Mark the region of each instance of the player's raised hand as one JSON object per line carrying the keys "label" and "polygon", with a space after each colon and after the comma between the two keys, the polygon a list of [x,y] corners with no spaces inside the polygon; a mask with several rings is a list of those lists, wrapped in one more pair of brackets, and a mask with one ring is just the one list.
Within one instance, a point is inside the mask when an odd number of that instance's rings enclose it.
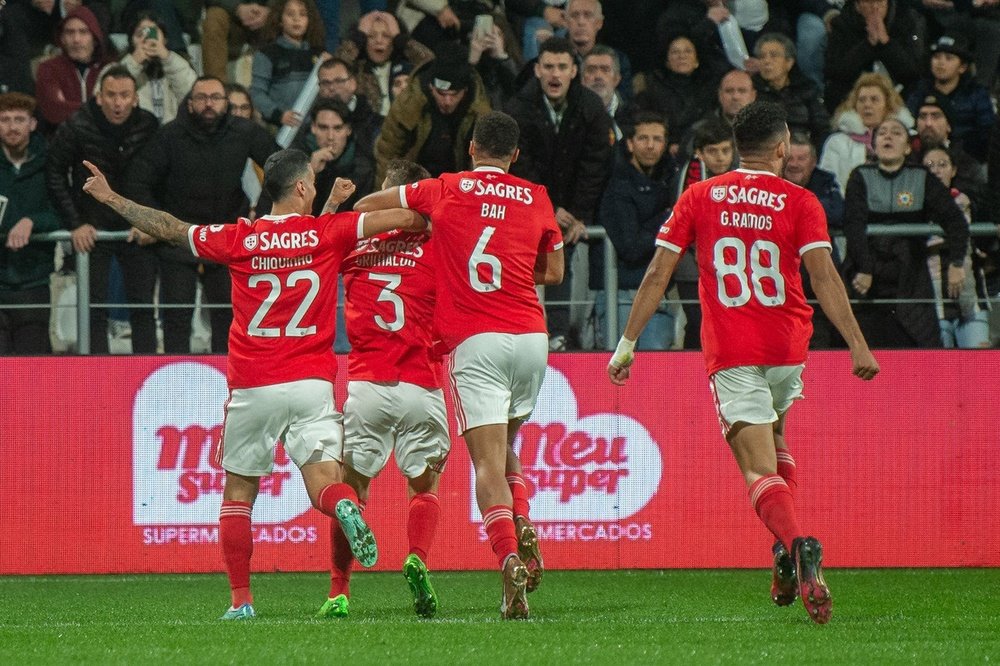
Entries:
{"label": "player's raised hand", "polygon": [[355,184],[349,179],[337,177],[329,195],[328,201],[337,204],[338,206],[348,199],[356,190]]}
{"label": "player's raised hand", "polygon": [[870,380],[874,378],[880,370],[879,365],[869,349],[866,347],[861,350],[851,350],[852,366],[852,374],[864,380]]}
{"label": "player's raised hand", "polygon": [[104,174],[93,164],[84,159],[83,164],[92,174],[86,181],[82,187],[83,191],[87,193],[101,203],[106,203],[115,193],[110,187]]}

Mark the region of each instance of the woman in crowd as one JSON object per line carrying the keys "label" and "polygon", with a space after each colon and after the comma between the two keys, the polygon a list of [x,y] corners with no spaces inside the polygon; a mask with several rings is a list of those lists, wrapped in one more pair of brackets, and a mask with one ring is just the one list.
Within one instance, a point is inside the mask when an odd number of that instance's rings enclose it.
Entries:
{"label": "woman in crowd", "polygon": [[167,48],[166,33],[163,24],[151,12],[140,12],[126,34],[130,35],[132,49],[120,61],[136,79],[140,107],[153,113],[163,125],[176,117],[179,104],[191,89],[197,77],[193,68],[181,55]]}

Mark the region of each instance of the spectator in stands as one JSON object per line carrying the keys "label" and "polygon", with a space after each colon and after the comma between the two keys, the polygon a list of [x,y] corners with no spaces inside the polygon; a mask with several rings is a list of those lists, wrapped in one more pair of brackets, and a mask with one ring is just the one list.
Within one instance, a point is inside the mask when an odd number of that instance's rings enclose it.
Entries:
{"label": "spectator in stands", "polygon": [[[633,111],[632,106],[622,98],[618,91],[618,86],[621,80],[620,65],[617,52],[609,47],[597,44],[583,60],[581,83],[600,97],[612,121],[612,128],[616,142],[620,142],[630,122]],[[667,122],[660,116],[661,123],[665,127]]]}
{"label": "spectator in stands", "polygon": [[682,141],[679,153],[685,159],[694,153],[694,136],[704,123],[720,119],[731,125],[735,116],[742,108],[755,100],[757,96],[757,92],[750,74],[744,70],[734,69],[728,72],[720,81],[718,88],[718,106],[711,111],[703,118],[694,124]]}
{"label": "spectator in stands", "polygon": [[895,85],[907,87],[916,82],[920,75],[921,52],[914,17],[905,3],[898,0],[847,0],[842,12],[831,20],[825,67],[826,85],[825,103],[829,110],[839,106],[860,74],[871,70],[887,74]]}
{"label": "spectator in stands", "polygon": [[996,122],[996,116],[988,90],[976,82],[970,69],[972,65],[971,55],[964,38],[944,34],[931,47],[930,78],[921,79],[915,86],[907,101],[910,111],[916,115],[920,104],[928,95],[933,95],[941,107],[946,109],[951,126],[951,139],[961,144],[965,152],[979,161],[985,161],[988,143],[983,140]]}
{"label": "spectator in stands", "polygon": [[950,184],[969,197],[972,202],[974,210],[978,212],[984,209],[983,195],[986,184],[986,172],[984,165],[967,154],[958,143],[952,141],[949,111],[940,103],[936,95],[928,95],[918,104],[916,125],[917,135],[910,141],[914,154],[922,161],[926,151],[935,148],[943,148],[948,151],[949,157],[958,171],[950,180]]}
{"label": "spectator in stands", "polygon": [[[156,353],[157,345],[152,305],[156,273],[156,259],[149,245],[154,242],[151,237],[132,229],[127,221],[82,192],[82,186],[90,174],[81,162],[86,158],[103,171],[115,189],[129,188],[137,155],[150,141],[157,130],[158,122],[152,113],[138,107],[136,81],[123,65],[115,65],[102,74],[96,96],[59,127],[51,142],[47,171],[48,189],[60,214],[64,226],[71,231],[74,250],[79,253],[90,253],[90,296],[93,303],[107,302],[110,267],[114,256],[122,269],[126,297],[129,303],[139,307],[130,308],[133,353]],[[91,308],[90,317],[91,350],[96,353],[108,353],[108,316],[106,308]],[[129,241],[95,241],[97,231],[130,231]]]}
{"label": "spectator in stands", "polygon": [[92,95],[101,70],[109,60],[109,48],[105,41],[105,35],[93,13],[87,7],[79,6],[67,14],[56,30],[61,54],[40,63],[37,73],[38,109],[44,119],[53,129],[66,120],[82,106]]}
{"label": "spectator in stands", "polygon": [[52,42],[53,35],[59,32],[61,23],[77,7],[84,6],[91,12],[100,28],[101,34],[106,35],[110,32],[111,23],[108,3],[102,0],[69,0],[65,2],[58,0],[10,0],[2,13],[6,14],[13,8],[19,9],[17,20],[19,27],[27,38],[29,45],[28,49],[22,57],[33,58],[43,54],[45,50]]}
{"label": "spectator in stands", "polygon": [[32,76],[28,55],[29,45],[24,28],[24,20],[20,5],[12,5],[4,8],[0,13],[0,93],[17,92],[33,95],[35,84]]}
{"label": "spectator in stands", "polygon": [[204,0],[111,0],[112,13],[116,18],[113,25],[131,35],[133,31],[129,28],[138,22],[143,14],[151,16],[161,31],[167,49],[185,58],[188,58],[188,48],[185,36],[193,42],[197,42],[200,31],[199,26],[204,5]]}
{"label": "spectator in stands", "polygon": [[797,62],[803,73],[816,85],[818,90],[823,91],[825,86],[824,71],[824,63],[828,40],[828,27],[833,18],[839,14],[845,0],[799,0],[795,22],[796,47],[798,55]]}
{"label": "spectator in stands", "polygon": [[175,119],[180,102],[190,90],[197,76],[193,69],[186,59],[167,48],[164,28],[150,12],[144,12],[137,15],[135,22],[128,29],[133,50],[122,58],[121,62],[136,80],[140,107],[154,114],[161,124]]}
{"label": "spectator in stands", "polygon": [[[944,238],[935,234],[928,241],[928,269],[931,275],[943,346],[947,348],[988,348],[990,344],[988,309],[980,304],[977,289],[981,270],[978,266],[974,269],[971,252],[966,252],[964,265],[965,279],[959,295],[950,299],[946,296],[942,287],[947,278]],[[923,157],[923,165],[947,187],[953,199],[962,212],[967,224],[972,222],[972,203],[967,195],[950,186],[958,170],[947,149],[938,147],[927,150]]]}
{"label": "spectator in stands", "polygon": [[416,71],[409,87],[392,105],[375,146],[377,164],[376,183],[381,183],[385,176],[388,163],[394,159],[403,159],[418,163],[436,177],[442,173],[464,170],[468,164],[468,147],[474,123],[478,117],[490,111],[490,106],[481,82],[462,48],[456,44],[446,43],[440,46],[434,60]]}
{"label": "spectator in stands", "polygon": [[240,57],[245,46],[256,48],[264,43],[263,35],[270,11],[264,0],[206,0],[205,14],[202,24],[202,50],[203,70],[206,76],[213,77],[224,82],[228,81],[228,63]]}
{"label": "spectator in stands", "polygon": [[708,68],[701,65],[698,52],[692,39],[684,34],[669,39],[664,67],[635,76],[635,103],[637,108],[666,114],[670,134],[668,140],[670,154],[677,157],[680,147],[680,143],[694,123],[708,113],[715,103],[715,93],[720,75]]}
{"label": "spectator in stands", "polygon": [[[341,42],[341,0],[316,0],[325,29],[325,50],[333,54]],[[387,0],[358,0],[358,5],[361,13],[364,14],[375,11],[387,11]]]}
{"label": "spectator in stands", "polygon": [[506,3],[508,15],[520,19],[522,39],[522,56],[525,61],[532,61],[537,57],[540,44],[552,36],[567,37],[567,24],[565,12],[567,0],[511,0]]}
{"label": "spectator in stands", "polygon": [[[341,59],[334,57],[324,61],[318,71],[318,87],[317,103],[323,99],[336,99],[347,105],[352,117],[352,134],[357,142],[369,152],[373,152],[375,141],[381,129],[383,117],[374,110],[369,100],[358,92],[358,81],[351,67]],[[309,131],[309,125],[304,125],[299,134]]]}
{"label": "spectator in stands", "polygon": [[[812,192],[820,202],[826,215],[828,230],[842,229],[845,205],[843,197],[834,174],[817,168],[817,154],[815,146],[807,135],[797,132],[791,135],[788,155],[783,174],[783,178]],[[844,346],[843,340],[820,307],[815,307],[813,315],[813,335],[810,341],[810,347],[821,349]],[[803,278],[803,286],[807,299],[815,300],[815,294],[812,289],[810,280]],[[836,242],[833,246],[833,260],[835,265],[839,267],[841,262]],[[807,271],[802,277],[808,278]]]}
{"label": "spectator in stands", "polygon": [[[673,177],[673,161],[667,150],[667,124],[661,115],[646,111],[637,113],[632,124],[628,126],[625,142],[628,159],[617,160],[601,200],[598,220],[605,229],[617,252],[618,287],[618,331],[605,332],[607,342],[619,338],[636,292],[654,253],[656,237],[664,221],[672,197],[667,183]],[[673,343],[675,318],[669,304],[664,300],[637,341],[637,349],[656,350],[669,349]],[[604,318],[605,310],[604,300],[598,297],[596,307],[599,320]],[[593,262],[592,269],[598,269]]]}
{"label": "spectator in stands", "polygon": [[499,108],[517,91],[518,68],[514,60],[506,50],[505,40],[500,26],[495,24],[488,33],[475,30],[470,34],[468,62],[475,67],[482,81],[492,107]]}
{"label": "spectator in stands", "polygon": [[350,39],[341,44],[335,55],[348,64],[358,78],[357,89],[383,118],[388,114],[390,104],[389,87],[392,64],[405,61],[416,67],[432,59],[434,54],[426,47],[401,30],[396,17],[384,11],[374,11],[362,16]]}
{"label": "spectator in stands", "polygon": [[225,84],[225,92],[227,97],[228,109],[230,115],[253,120],[256,122],[262,122],[253,104],[252,98],[246,87],[239,84]]}
{"label": "spectator in stands", "polygon": [[830,117],[822,103],[820,90],[797,67],[795,45],[789,37],[780,33],[766,33],[757,39],[753,52],[758,60],[759,71],[753,78],[757,99],[777,103],[785,109],[789,130],[807,133],[816,146],[822,146],[829,131]]}
{"label": "spectator in stands", "polygon": [[411,79],[412,67],[408,62],[395,63],[390,71],[390,105],[408,86]]}
{"label": "spectator in stands", "polygon": [[[597,36],[604,23],[603,7],[600,0],[568,0],[565,13],[568,29],[568,37],[574,48],[577,67],[583,66],[583,59],[598,45]],[[618,92],[626,100],[631,99],[633,86],[631,65],[627,55],[620,51],[615,50],[618,56],[621,80],[618,86]]]}
{"label": "spectator in stands", "polygon": [[577,332],[570,330],[569,307],[551,302],[569,300],[570,291],[587,286],[573,275],[571,258],[577,241],[586,238],[586,226],[594,221],[602,192],[611,169],[612,139],[611,121],[600,98],[577,81],[577,69],[573,48],[568,40],[554,37],[543,43],[534,69],[535,79],[527,83],[504,109],[517,121],[521,131],[519,143],[520,157],[511,167],[512,174],[546,186],[566,245],[566,262],[572,277],[559,286],[546,288],[548,322],[554,350],[578,346]]}
{"label": "spectator in stands", "polygon": [[[852,297],[865,299],[853,308],[865,337],[876,348],[938,347],[942,344],[938,319],[933,303],[933,290],[927,263],[927,236],[867,236],[870,224],[937,223],[943,228],[947,269],[947,294],[953,298],[959,295],[965,280],[964,262],[968,249],[969,227],[948,189],[922,166],[907,164],[910,148],[907,126],[891,117],[877,126],[874,135],[877,163],[859,166],[851,174],[845,195],[845,233],[847,248],[844,271]],[[870,302],[885,299],[894,301],[887,304]]]}
{"label": "spectator in stands", "polygon": [[[168,212],[192,224],[216,224],[220,220],[234,220],[249,213],[249,203],[240,183],[248,158],[260,165],[278,148],[267,131],[252,121],[230,115],[224,85],[219,79],[205,76],[198,79],[176,119],[161,128],[134,165],[134,200]],[[170,306],[194,304],[198,279],[203,282],[205,304],[230,304],[230,282],[227,266],[197,260],[188,247],[157,246],[161,274],[160,303]],[[167,306],[163,312],[164,348],[167,353],[190,354],[192,309]],[[232,314],[229,308],[211,308],[211,350],[216,353],[225,353]]]}
{"label": "spectator in stands", "polygon": [[973,55],[977,65],[974,75],[978,83],[991,91],[995,83],[995,76],[1000,55],[1000,9],[997,0],[923,0],[912,3],[926,17],[928,41],[933,42],[940,34],[948,33],[967,36],[974,46]]}
{"label": "spectator in stands", "polygon": [[266,121],[277,127],[298,127],[303,119],[292,109],[314,66],[314,62],[323,52],[324,38],[323,27],[314,0],[276,0],[264,29],[265,44],[253,59],[251,92],[255,106]]}
{"label": "spectator in stands", "polygon": [[[675,176],[671,186],[671,206],[690,185],[732,170],[738,165],[738,157],[735,152],[732,128],[728,121],[721,119],[709,119],[700,125],[694,136],[694,154]],[[695,256],[695,249],[692,245],[681,258],[673,275],[686,319],[683,349],[700,349],[701,310],[698,292],[698,270]]]}
{"label": "spectator in stands", "polygon": [[290,147],[299,149],[311,156],[310,163],[316,175],[315,186],[317,192],[312,213],[317,216],[322,210],[337,177],[350,179],[356,188],[352,196],[340,205],[342,209],[349,210],[355,201],[372,191],[374,186],[375,165],[373,156],[355,140],[352,129],[350,112],[344,103],[335,99],[322,99],[315,104],[311,113],[311,131]]}
{"label": "spectator in stands", "polygon": [[[36,105],[34,98],[19,92],[0,93],[0,193],[6,200],[0,219],[0,234],[7,236],[0,250],[0,355],[49,353],[49,276],[53,269],[54,244],[30,240],[31,234],[55,231],[61,226],[47,191],[45,171],[47,151],[44,139],[35,132],[37,122],[33,115]],[[9,309],[5,306],[37,305],[37,308]]]}
{"label": "spectator in stands", "polygon": [[854,168],[874,158],[874,145],[872,139],[873,129],[888,118],[897,118],[909,129],[913,124],[912,117],[889,79],[878,73],[863,73],[857,80],[849,95],[837,109],[834,115],[834,126],[837,131],[830,135],[823,147],[819,167],[834,174],[841,189],[845,190],[849,176]]}

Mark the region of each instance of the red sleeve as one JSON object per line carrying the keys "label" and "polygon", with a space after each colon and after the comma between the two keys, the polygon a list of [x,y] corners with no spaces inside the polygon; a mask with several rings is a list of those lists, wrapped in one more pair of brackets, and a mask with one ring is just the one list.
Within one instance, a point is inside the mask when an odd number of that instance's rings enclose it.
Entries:
{"label": "red sleeve", "polygon": [[343,246],[347,248],[353,248],[361,237],[360,223],[364,214],[350,211],[327,214],[317,218],[316,223],[320,226],[323,239],[323,245]]}
{"label": "red sleeve", "polygon": [[555,218],[554,208],[547,194],[547,190],[543,187],[539,187],[537,193],[537,205],[539,209],[539,214],[543,217],[542,227],[543,231],[541,244],[540,248],[542,252],[548,253],[556,251],[562,248],[564,244],[562,232]]}
{"label": "red sleeve", "polygon": [[673,209],[670,216],[661,227],[656,240],[656,245],[681,253],[694,242],[693,223],[694,217],[692,199],[692,189],[688,189],[681,195]]}
{"label": "red sleeve", "polygon": [[425,215],[431,215],[435,207],[442,197],[444,186],[444,182],[440,179],[425,179],[400,188],[400,197],[404,207],[414,210]]}
{"label": "red sleeve", "polygon": [[796,246],[800,255],[817,247],[832,247],[829,235],[825,211],[815,195],[806,190],[796,206],[799,214],[799,222],[795,225],[796,233]]}
{"label": "red sleeve", "polygon": [[[188,237],[191,250],[196,257],[209,259],[222,264],[229,264],[236,260],[241,252],[243,229],[246,225],[241,222],[233,224],[192,225],[188,230]],[[246,249],[252,251],[252,247]]]}

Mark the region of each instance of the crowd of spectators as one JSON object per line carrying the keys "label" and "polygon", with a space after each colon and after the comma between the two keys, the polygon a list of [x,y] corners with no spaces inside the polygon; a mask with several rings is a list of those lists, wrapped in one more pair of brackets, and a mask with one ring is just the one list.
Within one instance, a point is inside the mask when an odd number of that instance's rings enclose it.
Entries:
{"label": "crowd of spectators", "polygon": [[[221,223],[269,211],[267,196],[258,201],[260,166],[281,144],[309,153],[321,202],[338,176],[354,180],[357,198],[378,188],[392,159],[417,161],[433,175],[469,167],[467,148],[474,120],[493,108],[509,112],[521,127],[520,155],[511,172],[547,186],[566,245],[567,281],[545,290],[552,349],[578,349],[615,340],[619,332],[606,330],[600,240],[588,237],[588,227],[603,226],[618,253],[620,325],[653,249],[652,239],[680,192],[692,183],[737,167],[729,126],[736,112],[756,98],[784,106],[793,135],[786,177],[818,195],[837,240],[834,250],[869,340],[882,347],[994,346],[1000,333],[1000,238],[969,236],[969,221],[995,222],[1000,164],[996,74],[1000,48],[1000,0],[633,0],[357,0],[156,0],[7,0],[0,19],[0,354],[45,352],[46,278],[53,269],[54,245],[29,240],[29,235],[61,228],[72,232],[72,250],[91,253],[90,286],[93,303],[126,302],[133,352],[189,353],[197,285],[210,307],[211,351],[224,352],[230,318],[226,269],[133,232],[123,241],[96,240],[97,231],[128,230],[125,221],[81,195],[83,158],[98,165],[118,190],[193,223]],[[697,284],[681,268],[640,348],[698,348]],[[940,224],[944,236],[871,236],[868,225],[915,222]],[[108,308],[92,308],[91,348],[108,351]],[[817,314],[815,346],[838,346],[835,334]],[[162,308],[154,317],[154,291]]]}

